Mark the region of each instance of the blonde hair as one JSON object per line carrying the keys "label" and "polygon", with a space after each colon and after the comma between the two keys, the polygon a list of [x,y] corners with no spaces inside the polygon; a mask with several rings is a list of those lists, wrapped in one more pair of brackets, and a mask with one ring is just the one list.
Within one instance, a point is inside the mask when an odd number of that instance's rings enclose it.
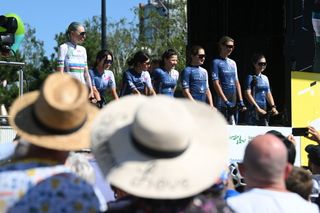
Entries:
{"label": "blonde hair", "polygon": [[218,43],[221,45],[225,44],[227,42],[231,42],[229,41],[234,42],[234,39],[228,36],[224,36],[222,37],[221,37]]}
{"label": "blonde hair", "polygon": [[219,53],[220,53],[222,49],[221,50],[221,46],[227,43],[228,42],[233,42],[234,44],[234,39],[228,36],[222,36],[219,41],[217,45],[217,46]]}

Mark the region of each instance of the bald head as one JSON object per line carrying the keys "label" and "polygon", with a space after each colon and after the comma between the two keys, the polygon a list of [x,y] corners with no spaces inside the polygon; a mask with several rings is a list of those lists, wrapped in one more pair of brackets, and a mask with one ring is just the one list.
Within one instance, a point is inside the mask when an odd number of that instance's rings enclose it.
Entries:
{"label": "bald head", "polygon": [[246,148],[245,152],[244,161],[245,172],[244,176],[249,185],[251,180],[256,184],[272,184],[280,182],[284,183],[286,167],[287,167],[287,150],[285,146],[281,140],[275,136],[270,134],[265,135],[257,136],[250,142]]}

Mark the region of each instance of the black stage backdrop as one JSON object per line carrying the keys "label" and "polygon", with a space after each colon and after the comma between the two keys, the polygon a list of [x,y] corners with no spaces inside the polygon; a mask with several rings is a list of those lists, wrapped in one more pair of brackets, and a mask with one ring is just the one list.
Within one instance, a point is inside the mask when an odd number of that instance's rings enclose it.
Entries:
{"label": "black stage backdrop", "polygon": [[267,58],[268,64],[265,73],[269,78],[273,95],[281,115],[270,124],[275,125],[280,125],[291,126],[291,70],[306,71],[312,71],[312,67],[315,49],[314,44],[314,33],[311,20],[311,15],[313,4],[313,0],[267,0],[247,0],[243,1],[235,0],[188,0],[187,8],[188,14],[188,47],[195,44],[201,45],[205,48],[207,57],[204,65],[207,70],[211,70],[211,62],[213,58],[217,56],[217,42],[221,36],[227,35],[235,39],[235,47],[234,51],[230,57],[236,61],[238,68],[238,75],[243,89],[245,77],[250,71],[250,58],[253,53],[258,52],[263,52]]}

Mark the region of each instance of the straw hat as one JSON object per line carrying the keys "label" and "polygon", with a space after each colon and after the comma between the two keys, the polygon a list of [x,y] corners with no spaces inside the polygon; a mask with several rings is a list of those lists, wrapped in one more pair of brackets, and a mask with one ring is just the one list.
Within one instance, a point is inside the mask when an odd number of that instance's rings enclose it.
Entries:
{"label": "straw hat", "polygon": [[90,126],[97,111],[96,107],[92,106],[88,101],[88,89],[76,79],[66,74],[55,73],[48,76],[43,86],[40,91],[30,92],[15,100],[10,110],[9,117],[9,123],[17,132],[22,138],[33,144],[50,149],[61,150],[79,150],[90,146],[89,136]]}
{"label": "straw hat", "polygon": [[214,111],[206,104],[199,102],[195,103],[185,99],[176,99],[159,95],[155,97],[127,96],[117,101],[109,103],[101,112],[100,116],[93,122],[93,130],[91,134],[92,148],[93,152],[104,175],[111,184],[137,197],[156,199],[176,199],[190,197],[210,188],[219,177],[227,162],[228,154],[228,141],[226,121],[219,112]]}

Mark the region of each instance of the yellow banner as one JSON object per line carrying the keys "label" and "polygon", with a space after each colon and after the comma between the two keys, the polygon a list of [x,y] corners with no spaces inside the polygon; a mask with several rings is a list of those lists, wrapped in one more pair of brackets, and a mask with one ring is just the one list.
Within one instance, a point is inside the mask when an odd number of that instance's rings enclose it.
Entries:
{"label": "yellow banner", "polygon": [[[291,74],[291,81],[292,115],[292,127],[306,127],[310,125],[315,127],[318,130],[320,130],[320,73],[302,72],[297,72],[293,71]],[[307,154],[304,150],[306,145],[313,143],[315,143],[304,137],[301,137],[301,165],[307,166]]]}

